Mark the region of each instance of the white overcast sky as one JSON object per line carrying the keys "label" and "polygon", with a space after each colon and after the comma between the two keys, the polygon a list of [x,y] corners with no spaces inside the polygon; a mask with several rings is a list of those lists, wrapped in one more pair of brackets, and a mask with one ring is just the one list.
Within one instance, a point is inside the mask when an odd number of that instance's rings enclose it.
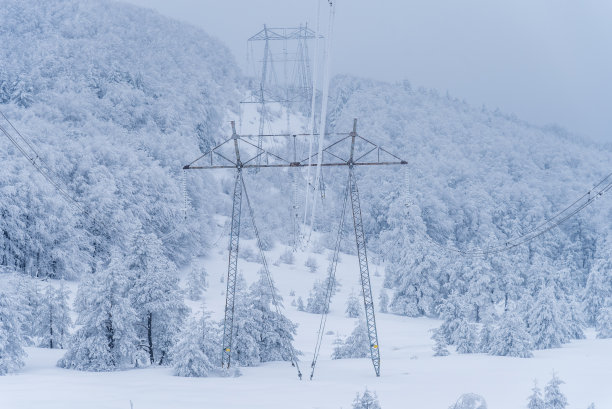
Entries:
{"label": "white overcast sky", "polygon": [[[413,85],[434,88],[465,100],[475,106],[485,105],[490,108],[496,108],[538,125],[556,123],[575,133],[598,141],[612,141],[612,0],[336,0],[332,73],[346,73],[388,81],[409,80]],[[154,9],[165,15],[196,25],[224,42],[232,51],[243,68],[246,64],[246,39],[262,28],[264,22],[270,26],[288,27],[307,22],[315,27],[317,0],[127,0],[131,3]],[[322,25],[327,13],[327,0],[321,0]]]}

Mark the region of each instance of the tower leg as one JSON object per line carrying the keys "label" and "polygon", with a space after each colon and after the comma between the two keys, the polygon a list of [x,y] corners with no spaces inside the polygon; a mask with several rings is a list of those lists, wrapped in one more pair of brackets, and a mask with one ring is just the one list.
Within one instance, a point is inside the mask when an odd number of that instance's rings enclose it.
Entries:
{"label": "tower leg", "polygon": [[234,191],[229,248],[229,256],[227,282],[225,312],[223,338],[222,345],[223,349],[222,354],[222,368],[230,368],[233,328],[235,292],[236,290],[237,268],[240,227],[242,196],[242,172],[239,168],[236,174]]}
{"label": "tower leg", "polygon": [[377,333],[373,300],[369,272],[366,250],[366,246],[360,204],[359,195],[353,168],[352,165],[349,170],[349,184],[355,234],[359,264],[363,298],[364,299],[365,315],[370,346],[370,353],[376,376],[380,376],[380,354]]}

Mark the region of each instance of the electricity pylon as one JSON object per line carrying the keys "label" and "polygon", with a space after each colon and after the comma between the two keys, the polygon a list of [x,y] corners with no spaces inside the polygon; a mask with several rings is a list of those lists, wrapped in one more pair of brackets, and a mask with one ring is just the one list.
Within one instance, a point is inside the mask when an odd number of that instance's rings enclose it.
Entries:
{"label": "electricity pylon", "polygon": [[[251,140],[259,135],[238,135],[232,120],[232,136],[182,168],[186,170],[197,169],[235,169],[235,177],[230,238],[224,328],[222,346],[222,368],[229,368],[231,361],[235,296],[240,228],[240,218],[243,191],[246,187],[243,177],[243,170],[251,168],[299,168],[317,165],[311,160],[319,154],[300,160],[288,160],[277,154],[263,149]],[[356,166],[405,165],[408,163],[357,134],[357,122],[355,118],[352,131],[347,134],[334,134],[342,137],[323,149],[321,166],[326,167],[348,166],[349,175],[347,187],[351,201],[355,238],[359,263],[359,267],[371,358],[376,375],[380,376],[380,356],[373,298],[372,294],[366,248],[366,242],[362,219],[359,194],[354,170]],[[348,157],[343,157],[339,151],[344,141],[350,144]],[[299,136],[295,135],[285,134],[284,135],[260,135],[266,136]],[[260,159],[265,156],[267,160],[264,164]]]}
{"label": "electricity pylon", "polygon": [[[240,104],[253,104],[258,107],[259,113],[257,147],[262,150],[266,124],[270,124],[271,111],[274,105],[282,107],[286,112],[287,132],[290,132],[290,110],[297,105],[302,111],[310,106],[313,89],[308,43],[317,37],[307,24],[296,27],[269,27],[264,24],[263,29],[258,32],[247,40],[247,48],[248,68],[258,80],[253,82],[248,99]],[[299,218],[298,173],[294,172],[294,185],[293,202],[291,208],[293,238],[292,243],[293,251],[297,251],[301,236]],[[256,159],[257,166],[261,164],[265,157],[261,156]],[[250,168],[250,174],[259,172],[259,167]],[[242,108],[240,112],[242,122]]]}

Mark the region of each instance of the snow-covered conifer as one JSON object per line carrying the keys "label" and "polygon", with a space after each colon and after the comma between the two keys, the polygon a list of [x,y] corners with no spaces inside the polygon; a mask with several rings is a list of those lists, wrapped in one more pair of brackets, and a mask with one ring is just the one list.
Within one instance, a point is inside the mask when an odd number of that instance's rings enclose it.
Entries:
{"label": "snow-covered conifer", "polygon": [[565,409],[568,404],[567,400],[565,396],[560,389],[560,385],[565,383],[557,377],[554,373],[552,378],[546,386],[544,400],[546,409]]}
{"label": "snow-covered conifer", "polygon": [[534,381],[534,386],[532,389],[532,394],[528,397],[528,401],[527,408],[530,409],[546,409],[546,408],[542,395],[540,388],[537,385],[537,381]]}
{"label": "snow-covered conifer", "polygon": [[352,404],[352,409],[381,409],[376,392],[371,392],[366,388],[362,396],[358,393]]}
{"label": "snow-covered conifer", "polygon": [[168,354],[173,345],[188,312],[179,283],[175,265],[163,254],[161,241],[153,234],[144,234],[139,230],[131,240],[130,253],[127,258],[132,284],[129,294],[132,306],[136,312],[138,322],[137,326],[142,348],[147,352],[151,363],[168,364]]}
{"label": "snow-covered conifer", "polygon": [[352,291],[347,300],[345,313],[347,317],[352,318],[357,318],[360,316],[361,312],[361,306],[359,300],[359,299]]}
{"label": "snow-covered conifer", "polygon": [[448,356],[449,352],[447,348],[447,344],[445,338],[438,329],[434,329],[433,332],[432,338],[435,342],[433,349],[434,351],[434,356]]}
{"label": "snow-covered conifer", "polygon": [[566,331],[566,337],[569,339],[583,339],[586,337],[583,331],[585,324],[583,316],[583,310],[575,300],[571,297],[566,296],[564,301],[560,302],[560,307],[561,315],[565,321]]}
{"label": "snow-covered conifer", "polygon": [[271,285],[263,271],[260,271],[260,279],[252,285],[247,296],[249,303],[249,312],[253,317],[256,326],[258,330],[257,338],[260,362],[276,361],[283,360],[287,361],[292,359],[292,346],[293,338],[296,333],[297,326],[281,313],[277,312],[274,303],[275,302],[280,305],[282,298],[276,288],[271,288]]}
{"label": "snow-covered conifer", "polygon": [[280,255],[279,261],[285,264],[292,265],[295,263],[295,256],[292,250],[288,248]]}
{"label": "snow-covered conifer", "polygon": [[195,301],[200,300],[203,291],[206,287],[206,279],[207,273],[205,269],[200,266],[192,266],[187,276],[187,292],[190,300]]}
{"label": "snow-covered conifer", "polygon": [[470,269],[470,279],[467,286],[466,299],[470,301],[468,304],[471,310],[470,319],[476,322],[481,322],[482,317],[488,315],[493,308],[495,300],[494,296],[496,288],[495,278],[489,264],[481,259],[475,259],[466,267]]}
{"label": "snow-covered conifer", "polygon": [[301,296],[298,296],[297,301],[297,310],[300,311],[305,311],[305,308],[303,300]]}
{"label": "snow-covered conifer", "polygon": [[22,312],[22,301],[19,296],[15,294],[15,288],[0,288],[0,375],[4,375],[8,373],[17,371],[25,365],[24,359],[26,354],[23,348],[26,342],[24,331],[24,322],[26,317]]}
{"label": "snow-covered conifer", "polygon": [[481,353],[488,353],[490,350],[494,335],[495,329],[493,322],[490,318],[484,320],[481,328],[479,332],[479,337],[477,351]]}
{"label": "snow-covered conifer", "polygon": [[316,272],[318,268],[318,263],[317,263],[315,258],[311,256],[306,260],[305,265],[309,270],[312,273],[316,273]]}
{"label": "snow-covered conifer", "polygon": [[39,306],[35,320],[35,335],[39,340],[39,346],[47,348],[62,348],[66,347],[72,322],[70,315],[70,309],[68,303],[68,298],[69,294],[62,280],[59,290],[48,284]]}
{"label": "snow-covered conifer", "polygon": [[231,356],[233,362],[240,366],[257,366],[260,362],[259,338],[260,330],[260,326],[256,319],[255,315],[251,313],[251,301],[248,297],[246,287],[246,283],[243,276],[240,273],[237,277],[236,286],[234,312],[234,326]]}
{"label": "snow-covered conifer", "polygon": [[443,336],[447,344],[454,345],[456,337],[455,334],[462,320],[465,320],[464,315],[464,308],[462,299],[457,294],[453,293],[439,305],[438,310],[439,317],[444,320],[440,327],[439,326],[440,335]]}
{"label": "snow-covered conifer", "polygon": [[582,304],[586,322],[589,326],[595,326],[600,309],[603,308],[606,300],[612,297],[612,238],[609,234],[597,243],[597,247],[588,277],[583,291]]}
{"label": "snow-covered conifer", "polygon": [[[326,308],[329,308],[329,305],[326,305],[326,299],[329,289],[330,277],[329,274],[325,281],[315,281],[307,299],[307,303],[305,309],[306,312],[317,314],[325,313]],[[331,298],[337,291],[339,284],[335,278],[331,290],[331,295],[329,301],[331,304]]]}
{"label": "snow-covered conifer", "polygon": [[22,330],[25,346],[33,345],[33,339],[36,335],[37,331],[36,324],[37,326],[36,318],[38,315],[38,311],[40,308],[43,296],[40,290],[39,280],[24,277],[24,278],[18,280],[13,284],[16,292],[19,296],[21,307],[21,312],[24,318],[21,322],[23,326]]}
{"label": "snow-covered conifer", "polygon": [[389,308],[393,313],[415,317],[433,313],[437,288],[437,283],[433,280],[432,276],[440,268],[434,256],[428,252],[413,254],[413,248],[405,256],[410,263],[408,266],[401,260],[386,267],[386,278],[395,282],[391,284],[395,290],[393,297],[390,303]]}
{"label": "snow-covered conifer", "polygon": [[477,351],[478,347],[478,329],[476,324],[469,322],[465,319],[459,319],[457,327],[452,336],[453,345],[455,345],[458,353],[473,353]]}
{"label": "snow-covered conifer", "polygon": [[202,316],[198,319],[193,318],[188,321],[187,326],[181,333],[179,341],[174,346],[171,353],[173,362],[174,374],[178,376],[189,377],[204,377],[208,376],[216,370],[219,366],[220,355],[218,346],[220,333],[218,327],[210,321],[210,314],[203,309]]}
{"label": "snow-covered conifer", "polygon": [[378,299],[379,311],[382,313],[387,313],[388,311],[389,298],[387,293],[385,289],[383,288],[380,293]]}
{"label": "snow-covered conifer", "polygon": [[69,342],[69,348],[64,357],[57,363],[60,367],[91,371],[109,371],[133,367],[141,362],[142,356],[138,351],[137,346],[139,341],[135,330],[136,318],[128,297],[129,279],[129,274],[123,259],[117,252],[113,252],[110,263],[107,267],[101,269],[81,282],[78,290],[76,308],[79,315],[77,321],[82,327],[74,333]]}
{"label": "snow-covered conifer", "polygon": [[359,319],[357,322],[355,327],[351,334],[345,340],[336,340],[334,349],[332,355],[332,359],[359,358],[368,357],[370,354],[369,339],[365,320]]}
{"label": "snow-covered conifer", "polygon": [[503,314],[499,323],[496,327],[488,352],[492,355],[519,357],[525,358],[533,356],[531,349],[531,338],[525,327],[524,321],[515,311],[509,310]]}
{"label": "snow-covered conifer", "polygon": [[612,338],[612,298],[609,298],[599,312],[596,323],[597,338]]}
{"label": "snow-covered conifer", "polygon": [[567,326],[562,317],[555,296],[551,287],[541,289],[536,298],[534,306],[529,310],[527,318],[528,330],[532,338],[532,344],[534,349],[542,349],[558,347],[569,340],[567,336],[568,331]]}
{"label": "snow-covered conifer", "polygon": [[592,326],[596,325],[597,318],[600,310],[604,305],[606,299],[612,297],[612,284],[608,281],[612,280],[612,277],[606,280],[606,275],[604,271],[602,271],[596,263],[596,266],[592,267],[583,292],[582,304],[586,322]]}

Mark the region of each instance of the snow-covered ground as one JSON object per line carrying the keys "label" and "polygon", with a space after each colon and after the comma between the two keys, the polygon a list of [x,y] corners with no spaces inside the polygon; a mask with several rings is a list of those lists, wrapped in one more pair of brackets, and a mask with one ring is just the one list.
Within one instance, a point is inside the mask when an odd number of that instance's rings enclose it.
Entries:
{"label": "snow-covered ground", "polygon": [[[523,409],[535,378],[541,387],[551,378],[553,371],[567,383],[561,387],[570,404],[569,409],[584,409],[593,401],[597,408],[612,408],[612,339],[600,340],[587,330],[587,339],[570,343],[562,348],[535,352],[532,359],[497,357],[478,354],[433,357],[429,330],[440,324],[435,320],[376,313],[381,351],[381,377],[376,378],[370,359],[330,360],[336,334],[349,335],[356,320],[344,317],[345,303],[351,291],[359,292],[357,257],[343,254],[337,271],[341,287],[333,300],[326,330],[335,332],[325,336],[314,380],[308,380],[319,320],[319,316],[299,311],[290,305],[293,299],[301,295],[305,302],[314,280],[323,278],[328,265],[327,251],[321,254],[298,252],[294,265],[272,265],[286,248],[278,245],[267,255],[276,284],[284,298],[286,314],[299,325],[295,346],[303,352],[301,363],[304,380],[298,380],[295,369],[285,362],[268,363],[256,368],[242,368],[242,376],[235,378],[182,378],[173,376],[170,368],[151,368],[109,373],[91,373],[62,369],[54,366],[64,351],[29,348],[26,367],[18,374],[0,377],[0,409],[32,408],[91,409],[97,408],[129,409],[131,400],[134,409],[189,408],[349,408],[356,393],[368,388],[377,392],[382,408],[447,409],[462,393],[471,392],[485,396],[490,409]],[[225,283],[220,280],[226,273],[227,256],[224,250],[226,240],[222,239],[210,256],[201,261],[207,270],[209,286],[205,293],[207,308],[214,311],[215,318],[221,318],[224,304]],[[249,283],[255,280],[259,265],[239,259],[239,268]],[[370,265],[375,299],[382,287],[383,266]],[[317,273],[310,273],[304,264],[309,255],[315,257],[319,266]],[[242,240],[240,248],[255,247],[254,241]],[[198,308],[197,303],[191,303],[193,310]],[[289,295],[293,289],[295,297]]]}

